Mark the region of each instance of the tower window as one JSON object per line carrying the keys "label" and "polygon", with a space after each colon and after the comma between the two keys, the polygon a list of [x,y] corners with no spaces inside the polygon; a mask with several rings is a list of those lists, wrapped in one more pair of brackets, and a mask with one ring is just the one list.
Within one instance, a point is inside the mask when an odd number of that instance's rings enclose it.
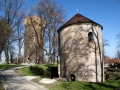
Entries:
{"label": "tower window", "polygon": [[29,44],[28,47],[29,48],[30,48]]}
{"label": "tower window", "polygon": [[88,41],[91,42],[93,41],[93,34],[94,33],[90,32],[88,34]]}

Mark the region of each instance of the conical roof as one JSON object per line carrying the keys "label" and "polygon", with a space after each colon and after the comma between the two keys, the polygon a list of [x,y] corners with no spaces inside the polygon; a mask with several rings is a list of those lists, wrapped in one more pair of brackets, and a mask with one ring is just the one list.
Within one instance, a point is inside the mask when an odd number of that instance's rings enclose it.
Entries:
{"label": "conical roof", "polygon": [[77,14],[74,16],[69,20],[62,26],[58,29],[58,34],[61,30],[61,29],[65,27],[73,24],[82,23],[92,23],[98,25],[102,27],[101,25],[91,20],[84,16],[80,14]]}

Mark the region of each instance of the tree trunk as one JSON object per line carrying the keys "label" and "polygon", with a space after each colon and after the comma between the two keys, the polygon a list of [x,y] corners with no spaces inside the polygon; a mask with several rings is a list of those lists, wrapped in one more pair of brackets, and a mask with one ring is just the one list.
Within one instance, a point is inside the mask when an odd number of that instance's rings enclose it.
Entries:
{"label": "tree trunk", "polygon": [[8,49],[6,47],[5,54],[6,60],[6,64],[9,64],[9,58]]}

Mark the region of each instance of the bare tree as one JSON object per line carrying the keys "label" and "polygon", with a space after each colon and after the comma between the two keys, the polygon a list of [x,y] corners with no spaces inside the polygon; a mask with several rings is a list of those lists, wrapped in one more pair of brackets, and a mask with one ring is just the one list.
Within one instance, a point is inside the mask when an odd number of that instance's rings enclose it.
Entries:
{"label": "bare tree", "polygon": [[109,46],[108,40],[107,39],[103,39],[103,51],[102,49],[103,53],[102,51],[103,56],[103,60],[107,59],[108,58],[110,57],[106,56],[105,47],[108,46]]}
{"label": "bare tree", "polygon": [[20,59],[22,58],[21,50],[23,46],[24,40],[24,30],[23,25],[18,25],[16,31],[15,35],[17,40],[16,45],[17,43],[18,51],[18,55],[17,53],[18,57],[17,55],[18,59],[17,63],[19,64],[23,62],[24,61]]}
{"label": "bare tree", "polygon": [[7,41],[12,31],[11,27],[7,24],[6,24],[2,21],[0,21],[0,61],[1,59],[1,54],[5,47]]}
{"label": "bare tree", "polygon": [[[94,43],[95,44],[95,57],[96,57],[96,52],[98,51],[96,49],[98,49],[99,57],[100,58],[100,67],[101,67],[101,82],[104,82],[104,61],[102,57],[103,57],[103,47],[106,43],[105,43],[101,47],[99,39],[100,38],[99,35],[95,27],[93,26],[91,28],[97,41],[97,43]],[[97,71],[97,61],[95,61],[96,62],[96,71]],[[96,81],[97,81],[97,78]],[[96,44],[98,44],[96,45]],[[96,32],[96,33],[95,33]],[[97,47],[96,46],[97,46]],[[97,59],[96,59],[97,60]],[[97,74],[96,75],[97,75]]]}
{"label": "bare tree", "polygon": [[[0,6],[2,7],[1,10],[2,13],[0,13],[1,18],[3,19],[6,24],[10,25],[10,27],[11,27],[13,31],[10,36],[6,43],[6,47],[4,49],[5,54],[6,58],[6,60],[9,60],[9,46],[12,46],[10,44],[14,43],[12,42],[17,40],[19,39],[14,36],[14,35],[16,31],[17,28],[15,27],[21,24],[22,23],[24,23],[22,21],[25,15],[24,10],[23,12],[22,7],[24,4],[24,0],[0,0]],[[8,61],[7,62],[8,64]]]}
{"label": "bare tree", "polygon": [[120,58],[120,50],[117,50],[116,55],[117,58]]}
{"label": "bare tree", "polygon": [[[37,33],[37,30],[35,26],[32,21],[32,17],[31,19],[32,25],[34,29],[34,31],[36,35],[35,35],[37,39],[37,41],[39,53],[39,55],[38,53],[39,57],[38,61],[40,65],[41,64],[43,63],[44,55],[44,54],[48,56],[49,57],[49,61],[53,62],[54,64],[57,52],[57,29],[64,23],[65,15],[65,10],[55,2],[54,2],[51,0],[41,0],[33,9],[32,7],[32,12],[34,9],[35,13],[33,14],[36,14],[41,20],[39,24],[39,26],[42,28],[38,31],[41,33]],[[40,40],[42,41],[39,41]]]}
{"label": "bare tree", "polygon": [[120,48],[120,32],[117,36],[118,41],[119,39],[118,43],[117,48]]}
{"label": "bare tree", "polygon": [[43,32],[44,42],[43,40],[44,45],[50,49],[48,50],[46,49],[48,53],[47,54],[49,57],[49,61],[54,62],[55,62],[55,58],[57,51],[57,47],[56,49],[57,45],[57,31],[60,26],[64,23],[65,17],[65,11],[62,6],[60,6],[55,2],[54,2],[51,0],[41,0],[37,5],[35,8],[36,12],[37,15],[45,21],[45,29],[42,30],[44,30]]}
{"label": "bare tree", "polygon": [[116,53],[116,57],[120,58],[120,49],[119,51],[120,45],[120,33],[116,36],[118,40],[117,49],[118,49]]}

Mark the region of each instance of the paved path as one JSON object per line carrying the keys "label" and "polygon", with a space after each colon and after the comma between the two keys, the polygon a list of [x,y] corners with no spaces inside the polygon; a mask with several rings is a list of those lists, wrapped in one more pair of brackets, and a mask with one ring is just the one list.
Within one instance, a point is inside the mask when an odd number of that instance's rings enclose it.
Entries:
{"label": "paved path", "polygon": [[25,78],[14,73],[12,69],[8,69],[10,70],[0,70],[0,78],[2,81],[5,88],[5,90],[48,90],[43,87],[33,82],[26,79]]}

